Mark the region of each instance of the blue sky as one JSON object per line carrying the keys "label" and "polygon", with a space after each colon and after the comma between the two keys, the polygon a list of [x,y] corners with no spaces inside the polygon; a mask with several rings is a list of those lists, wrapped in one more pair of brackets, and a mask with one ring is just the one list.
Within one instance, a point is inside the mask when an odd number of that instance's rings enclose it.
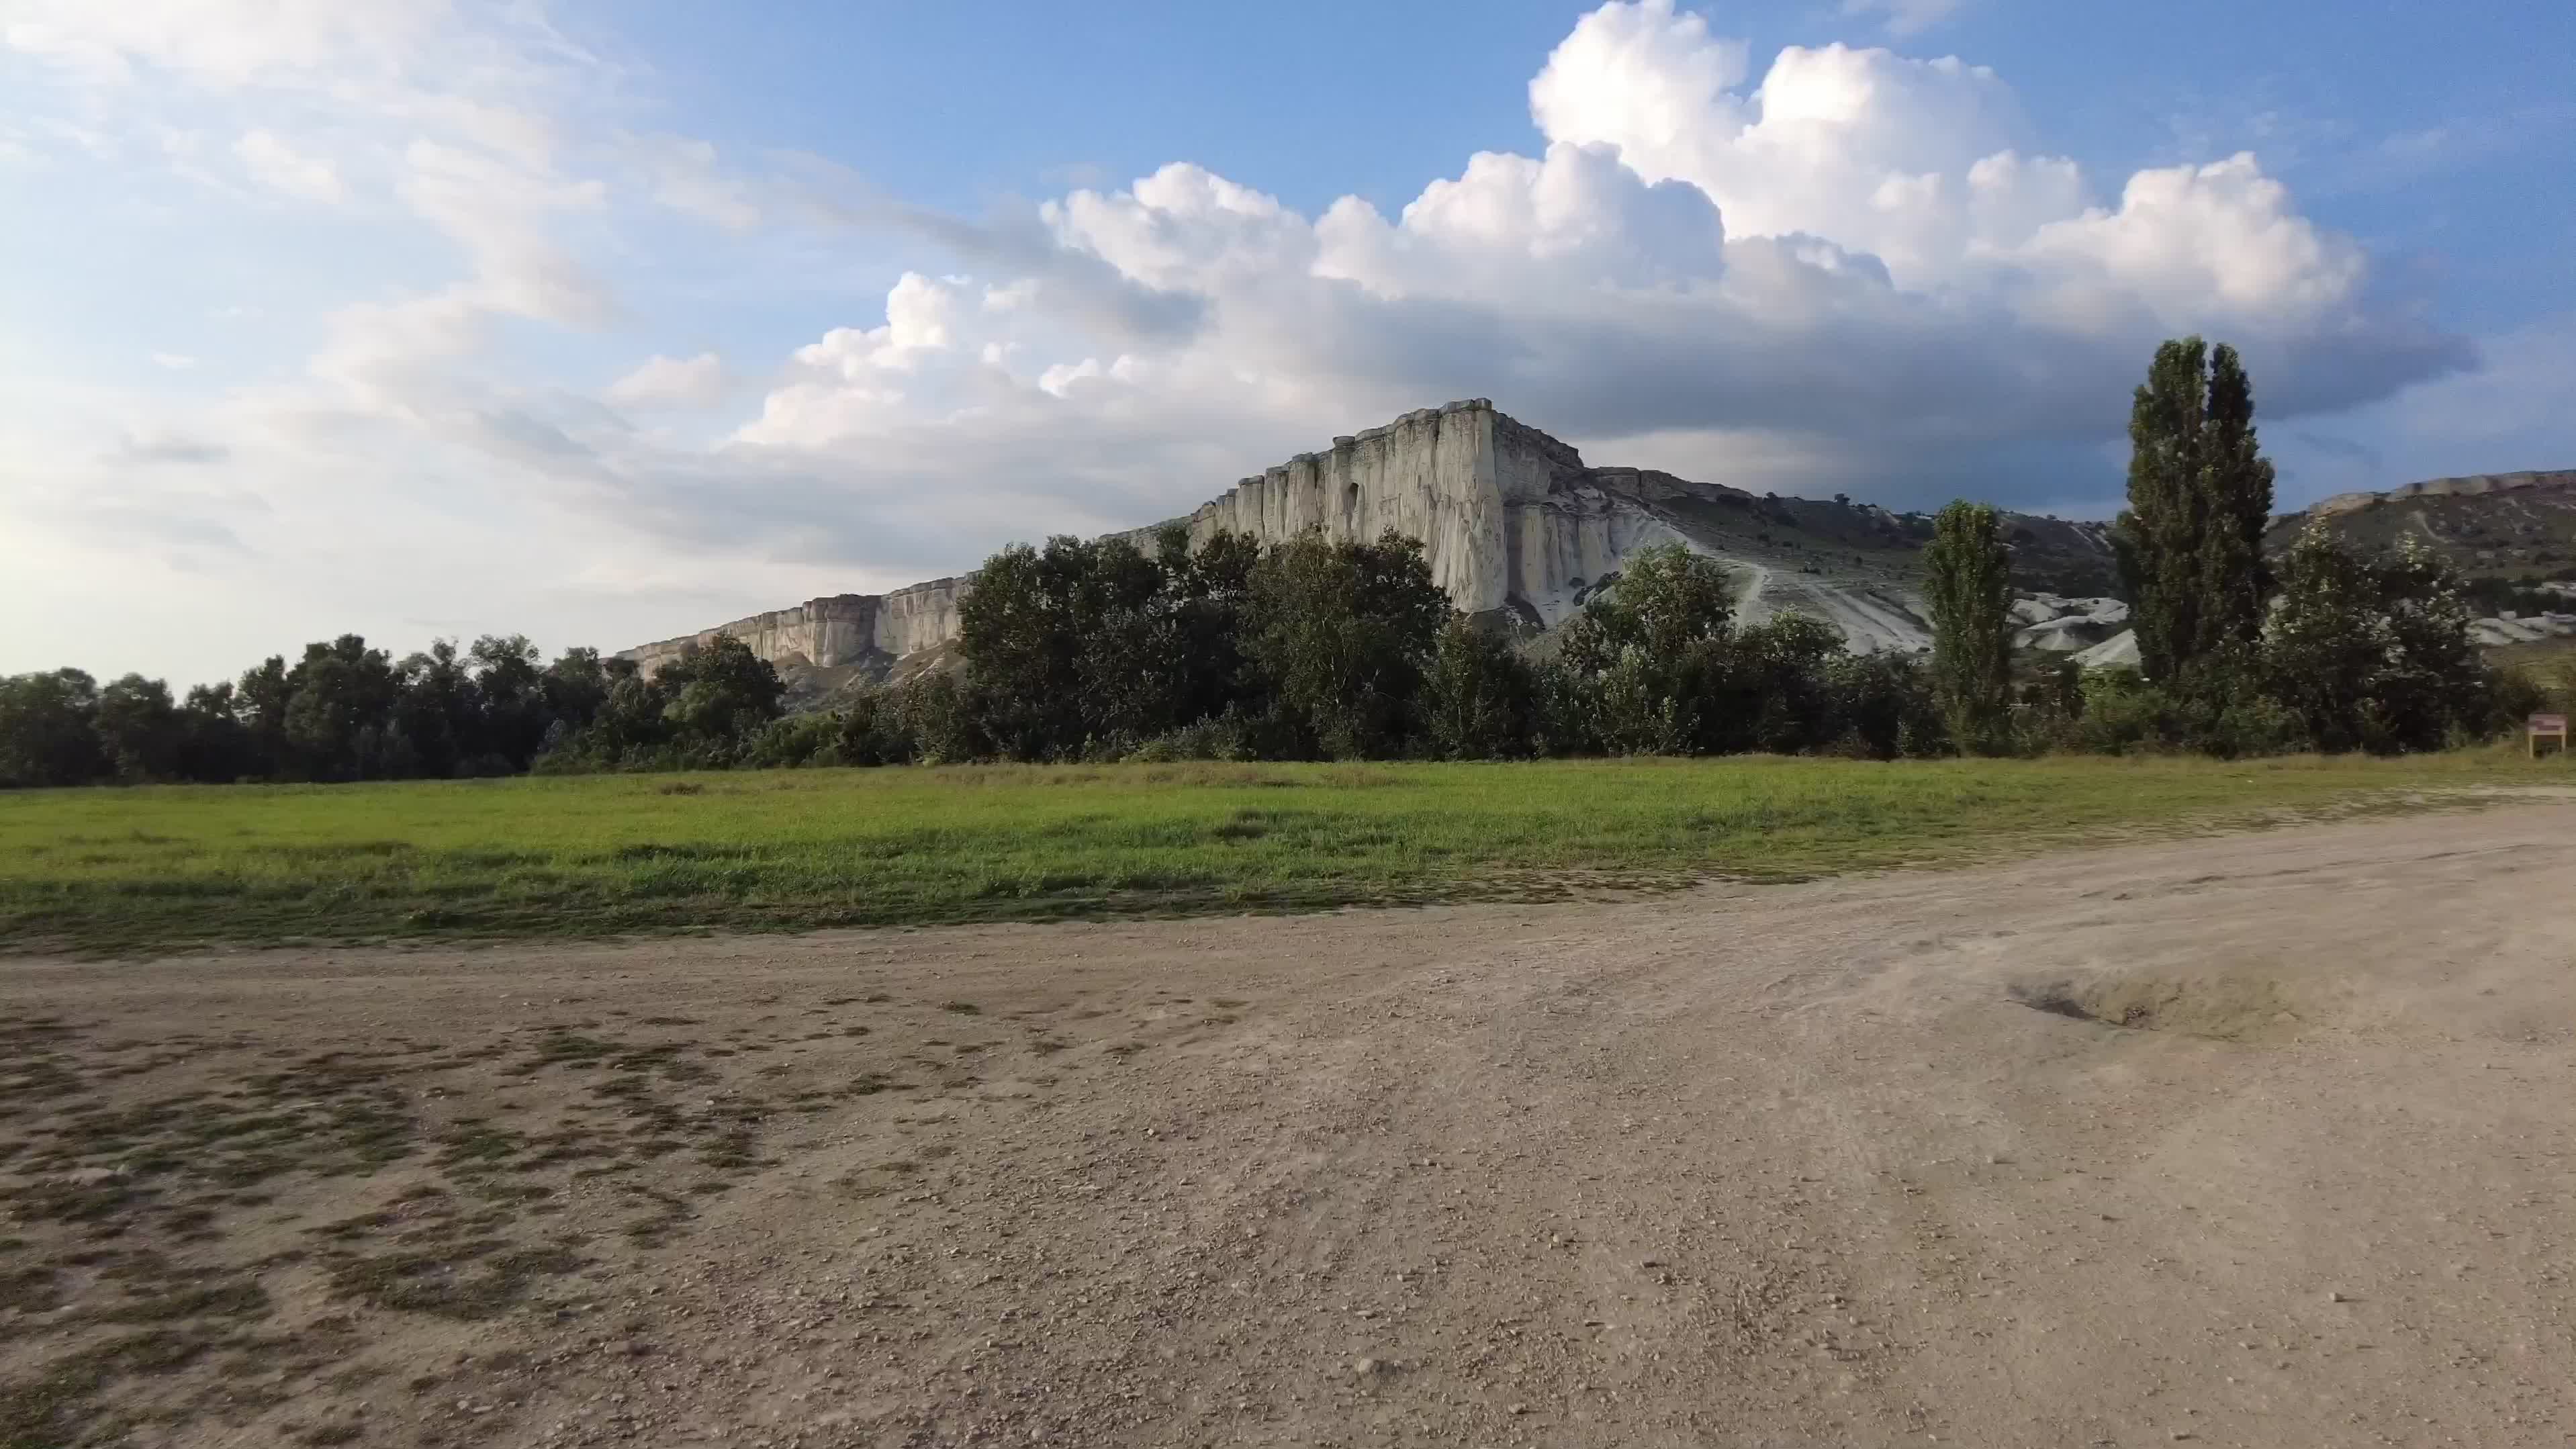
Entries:
{"label": "blue sky", "polygon": [[2198,329],[2239,342],[2254,367],[2285,503],[2442,473],[2576,466],[2576,186],[2576,7],[2307,4],[2070,5],[2001,0],[1770,4],[893,5],[591,0],[12,0],[0,5],[0,215],[0,295],[0,672],[61,664],[207,680],[350,628],[397,649],[494,629],[612,648],[825,592],[877,589],[969,568],[1005,539],[1129,525],[1181,511],[1250,470],[1409,408],[1477,394],[1612,461],[1732,483],[1926,506],[1961,492],[2068,514],[2116,507],[2125,395],[2158,336]]}

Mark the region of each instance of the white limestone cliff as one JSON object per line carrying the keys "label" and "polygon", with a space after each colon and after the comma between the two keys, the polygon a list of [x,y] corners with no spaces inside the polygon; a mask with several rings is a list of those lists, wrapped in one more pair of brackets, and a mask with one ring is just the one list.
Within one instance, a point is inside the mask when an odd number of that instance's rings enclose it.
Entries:
{"label": "white limestone cliff", "polygon": [[972,578],[939,579],[881,595],[846,594],[814,599],[793,608],[758,614],[685,636],[658,641],[620,652],[619,657],[635,661],[647,675],[693,649],[710,646],[720,634],[739,638],[761,657],[783,666],[793,664],[833,667],[891,661],[954,638],[958,631],[958,604]]}
{"label": "white limestone cliff", "polygon": [[[1434,579],[1462,612],[1509,617],[1528,629],[1556,628],[1642,547],[1675,541],[1724,561],[1742,582],[1741,613],[1750,622],[1791,607],[1832,622],[1855,648],[1921,650],[1930,644],[1920,597],[1905,566],[1929,526],[1865,505],[1786,500],[1642,469],[1588,467],[1575,449],[1500,412],[1484,398],[1409,413],[1247,478],[1181,519],[1194,544],[1222,530],[1277,543],[1311,530],[1333,540],[1367,540],[1389,531],[1422,540]],[[970,574],[881,595],[840,595],[623,651],[649,671],[721,634],[733,635],[773,662],[830,669],[881,666],[954,639]],[[2049,542],[2082,565],[2088,549],[2109,556],[2089,526],[2015,517],[2017,526],[2054,530]],[[1121,535],[1143,544],[1165,524]]]}

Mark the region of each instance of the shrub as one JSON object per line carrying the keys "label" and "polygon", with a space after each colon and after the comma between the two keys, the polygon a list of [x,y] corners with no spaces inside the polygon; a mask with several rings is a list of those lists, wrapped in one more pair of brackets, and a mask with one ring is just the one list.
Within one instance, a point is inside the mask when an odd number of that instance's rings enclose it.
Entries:
{"label": "shrub", "polygon": [[1540,683],[1537,669],[1498,632],[1457,616],[1443,628],[1423,689],[1423,738],[1428,753],[1443,759],[1525,758],[1534,752],[1540,720]]}
{"label": "shrub", "polygon": [[2469,640],[2467,599],[2449,567],[2411,538],[2393,562],[2368,561],[2341,547],[2323,527],[2312,526],[2291,548],[2280,565],[2281,591],[2263,636],[2254,682],[2297,721],[2305,738],[2322,750],[2385,753],[2440,748],[2456,735],[2487,732],[2496,720],[2497,679]]}
{"label": "shrub", "polygon": [[1856,655],[1844,654],[1828,662],[1825,679],[1833,701],[1831,737],[1823,747],[1843,756],[1884,760],[1948,753],[1948,741],[1926,671],[1918,660],[1892,651]]}
{"label": "shrub", "polygon": [[744,767],[817,767],[849,763],[842,745],[846,722],[842,715],[817,712],[780,718],[763,727],[745,747],[738,762]]}
{"label": "shrub", "polygon": [[1148,740],[1125,757],[1137,763],[1170,763],[1190,761],[1238,762],[1258,758],[1245,722],[1229,714],[1187,725]]}
{"label": "shrub", "polygon": [[2086,671],[2081,684],[2082,712],[2067,724],[2059,746],[2086,752],[2118,755],[2171,748],[2181,734],[2179,710],[2168,694],[2148,682],[2135,668],[2115,667]]}

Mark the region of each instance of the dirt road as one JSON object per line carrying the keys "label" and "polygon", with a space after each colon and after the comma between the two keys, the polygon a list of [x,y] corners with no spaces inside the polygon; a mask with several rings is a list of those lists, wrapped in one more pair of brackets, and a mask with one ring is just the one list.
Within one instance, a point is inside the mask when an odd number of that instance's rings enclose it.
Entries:
{"label": "dirt road", "polygon": [[257,954],[126,965],[0,965],[0,1135],[0,1431],[126,1433],[135,1444],[1314,1445],[2562,1445],[2576,1442],[2576,804],[2560,802],[2133,847],[1974,871],[1705,891],[1638,903],[444,951]]}

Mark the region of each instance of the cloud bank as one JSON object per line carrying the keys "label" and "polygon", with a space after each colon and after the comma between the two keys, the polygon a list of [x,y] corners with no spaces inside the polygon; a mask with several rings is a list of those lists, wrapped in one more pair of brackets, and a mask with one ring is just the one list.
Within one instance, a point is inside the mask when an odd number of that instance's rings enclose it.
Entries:
{"label": "cloud bank", "polygon": [[[705,141],[638,126],[628,70],[570,40],[533,6],[25,1],[0,28],[0,54],[53,108],[6,139],[52,166],[158,168],[199,205],[216,196],[391,240],[387,276],[308,301],[311,339],[292,366],[225,378],[209,355],[183,401],[102,389],[83,465],[0,495],[31,526],[163,510],[158,535],[227,539],[330,592],[319,540],[390,554],[377,535],[510,538],[476,551],[497,576],[567,580],[488,594],[616,645],[692,623],[712,600],[762,602],[959,570],[1005,539],[1131,525],[1183,511],[1247,470],[1422,404],[1481,395],[1594,454],[1754,488],[1843,492],[1913,507],[1968,491],[2027,506],[2107,496],[2128,393],[2158,339],[2201,330],[2245,351],[2268,418],[2343,413],[2474,366],[2474,350],[2378,283],[2363,247],[2312,220],[2253,154],[2097,179],[2036,136],[2003,76],[1962,61],[1835,44],[1755,56],[1670,0],[1616,0],[1582,17],[1527,84],[1538,153],[1477,152],[1391,215],[1350,196],[1308,216],[1246,181],[1179,160],[1120,188],[1077,189],[998,217],[945,217],[878,196],[819,157],[727,155]],[[711,351],[673,322],[634,255],[751,280],[780,253],[865,244],[911,262],[861,315],[815,315],[808,340],[763,357]],[[390,561],[370,575],[436,624],[457,617],[425,600],[474,585]],[[1952,7],[1909,0],[1868,5],[1902,38]],[[228,488],[170,493],[177,475],[229,474]]]}

